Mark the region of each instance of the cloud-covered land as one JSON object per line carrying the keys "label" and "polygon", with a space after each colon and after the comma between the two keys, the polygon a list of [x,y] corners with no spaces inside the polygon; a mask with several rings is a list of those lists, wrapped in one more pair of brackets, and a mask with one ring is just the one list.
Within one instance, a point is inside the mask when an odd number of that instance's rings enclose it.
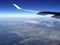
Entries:
{"label": "cloud-covered land", "polygon": [[[44,18],[44,17],[40,17],[40,18],[9,18],[9,19],[8,18],[2,18],[0,19],[0,24],[1,26],[0,26],[0,39],[2,39],[2,40],[0,40],[1,43],[0,44],[3,44],[3,41],[7,41],[5,42],[6,45],[11,44],[12,45],[13,44],[14,45],[22,44],[22,45],[29,45],[31,43],[32,45],[35,45],[35,44],[33,44],[35,41],[36,45],[38,45],[38,44],[40,45],[40,43],[44,45],[45,43],[46,45],[50,45],[49,43],[51,43],[51,45],[58,45],[60,41],[60,28],[59,27],[60,27],[60,21],[58,19],[52,19],[52,18]],[[4,37],[3,39],[2,37]],[[11,42],[11,41],[13,41]],[[7,43],[8,42],[8,44]],[[13,42],[13,43],[12,42]],[[11,43],[12,43],[12,44]],[[43,44],[44,43],[44,44]]]}

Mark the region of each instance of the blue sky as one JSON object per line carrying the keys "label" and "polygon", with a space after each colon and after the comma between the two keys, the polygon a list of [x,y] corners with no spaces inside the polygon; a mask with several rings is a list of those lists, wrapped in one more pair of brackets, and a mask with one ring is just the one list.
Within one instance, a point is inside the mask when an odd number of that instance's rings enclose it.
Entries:
{"label": "blue sky", "polygon": [[36,13],[24,11],[16,9],[13,5],[14,3],[18,5],[23,8],[31,10],[36,10],[41,11],[39,10],[44,11],[49,11],[60,12],[59,8],[60,10],[60,0],[0,0],[0,15],[32,15],[30,14],[34,15]]}

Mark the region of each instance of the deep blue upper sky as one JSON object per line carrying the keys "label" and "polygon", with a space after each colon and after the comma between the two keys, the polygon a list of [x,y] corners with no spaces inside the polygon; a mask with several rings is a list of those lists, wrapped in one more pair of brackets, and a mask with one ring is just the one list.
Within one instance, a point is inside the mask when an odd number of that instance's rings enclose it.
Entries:
{"label": "deep blue upper sky", "polygon": [[27,14],[28,12],[29,14],[29,12],[18,10],[13,6],[14,3],[18,5],[23,8],[32,10],[36,10],[49,11],[60,12],[60,0],[0,0],[0,15],[7,15],[11,14],[9,15],[14,14],[12,15],[17,14],[23,14],[23,12]]}

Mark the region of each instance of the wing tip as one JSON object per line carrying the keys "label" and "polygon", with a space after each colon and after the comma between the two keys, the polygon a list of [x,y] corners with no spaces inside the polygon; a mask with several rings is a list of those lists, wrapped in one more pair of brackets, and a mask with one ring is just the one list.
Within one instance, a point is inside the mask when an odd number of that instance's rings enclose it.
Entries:
{"label": "wing tip", "polygon": [[14,6],[18,9],[23,9],[17,5],[18,4],[13,3]]}

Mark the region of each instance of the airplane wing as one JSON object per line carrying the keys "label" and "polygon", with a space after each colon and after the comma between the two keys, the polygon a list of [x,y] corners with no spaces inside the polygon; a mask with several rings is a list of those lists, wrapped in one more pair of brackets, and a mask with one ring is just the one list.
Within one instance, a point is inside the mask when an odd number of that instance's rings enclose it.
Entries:
{"label": "airplane wing", "polygon": [[43,11],[38,11],[32,10],[24,9],[19,6],[15,4],[13,4],[13,6],[20,10],[23,10],[33,12],[37,13],[38,15],[42,15],[43,16],[48,14],[52,14],[53,16],[51,17],[56,18],[60,19],[60,12],[55,12]]}
{"label": "airplane wing", "polygon": [[21,9],[18,5],[14,4],[13,4],[17,9]]}
{"label": "airplane wing", "polygon": [[38,13],[36,12],[40,12],[41,11],[30,10],[21,8],[21,7],[15,4],[13,4],[13,6],[20,10],[28,11]]}
{"label": "airplane wing", "polygon": [[52,14],[53,16],[51,17],[55,18],[60,19],[60,12],[55,12],[43,11],[44,12],[40,12],[36,13],[39,15],[43,15]]}

